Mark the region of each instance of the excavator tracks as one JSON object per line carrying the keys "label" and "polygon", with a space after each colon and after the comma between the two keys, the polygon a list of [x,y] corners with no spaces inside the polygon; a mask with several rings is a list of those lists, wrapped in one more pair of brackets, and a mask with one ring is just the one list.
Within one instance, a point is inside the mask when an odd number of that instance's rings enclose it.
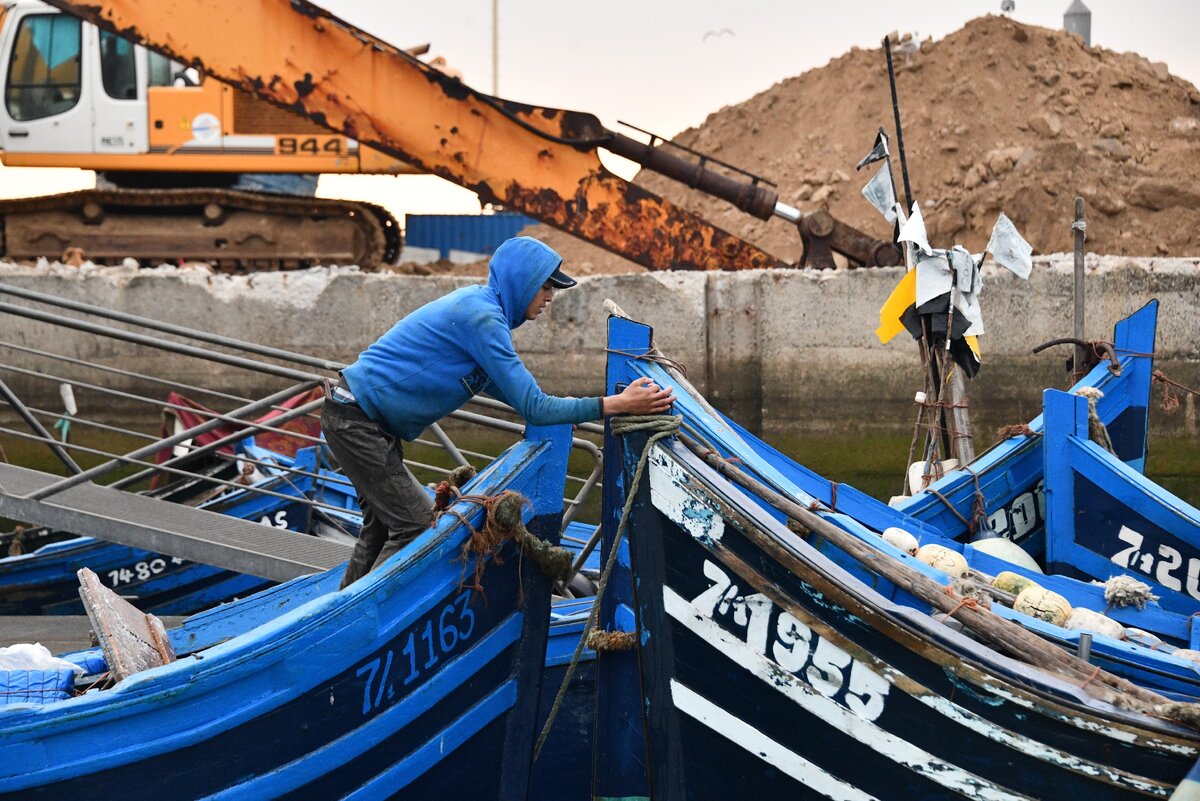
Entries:
{"label": "excavator tracks", "polygon": [[228,272],[301,268],[318,264],[356,265],[368,271],[396,262],[402,243],[400,228],[392,215],[380,206],[360,202],[216,189],[105,189],[0,201],[0,256],[12,261],[39,258],[60,259],[69,247],[81,248],[86,258],[98,263],[118,263],[129,256],[147,264],[201,261]]}

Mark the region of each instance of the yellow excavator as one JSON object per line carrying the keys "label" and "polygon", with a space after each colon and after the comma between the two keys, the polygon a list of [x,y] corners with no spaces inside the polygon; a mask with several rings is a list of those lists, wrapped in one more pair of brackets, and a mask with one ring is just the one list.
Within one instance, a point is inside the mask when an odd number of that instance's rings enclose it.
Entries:
{"label": "yellow excavator", "polygon": [[[841,253],[854,265],[894,265],[899,259],[892,245],[837,221],[822,209],[807,214],[780,202],[770,182],[652,136],[648,144],[607,129],[591,114],[517,103],[478,92],[462,81],[303,0],[87,0],[49,0],[64,16],[33,0],[18,0],[0,20],[0,67],[5,77],[5,106],[0,116],[5,164],[93,167],[122,188],[0,204],[7,253],[16,254],[17,230],[36,230],[21,241],[45,241],[54,225],[43,212],[63,213],[60,236],[75,239],[90,225],[97,236],[84,245],[89,254],[150,255],[151,245],[130,249],[137,237],[169,239],[173,257],[222,258],[198,251],[229,248],[233,240],[220,233],[242,209],[271,213],[295,203],[297,226],[315,199],[197,189],[130,189],[151,179],[178,186],[179,173],[296,172],[397,172],[408,169],[440,176],[475,192],[482,201],[518,211],[653,269],[737,269],[793,266],[607,170],[599,160],[601,148],[718,197],[763,220],[777,215],[798,227],[805,266],[833,267],[833,253]],[[240,249],[258,245],[268,255],[293,235],[264,213],[237,242]],[[122,198],[135,191],[159,194],[136,224],[129,225]],[[154,226],[152,215],[187,206],[169,225],[186,225],[191,239]],[[358,261],[367,268],[395,257],[387,248],[371,261]],[[219,79],[178,87],[196,78],[189,71]],[[210,107],[186,100],[210,92]],[[296,257],[263,256],[287,266]],[[100,234],[110,220],[109,240]]]}
{"label": "yellow excavator", "polygon": [[390,212],[374,204],[313,197],[318,173],[414,173],[412,166],[203,74],[34,0],[0,4],[0,75],[4,75],[4,102],[0,110],[0,161],[9,166],[84,168],[97,171],[97,189],[42,197],[0,201],[0,254],[12,259],[59,255],[70,245],[98,261],[135,257],[144,260],[198,259],[232,267],[298,267],[314,261],[357,264],[368,269],[395,261],[401,245],[400,228]]}

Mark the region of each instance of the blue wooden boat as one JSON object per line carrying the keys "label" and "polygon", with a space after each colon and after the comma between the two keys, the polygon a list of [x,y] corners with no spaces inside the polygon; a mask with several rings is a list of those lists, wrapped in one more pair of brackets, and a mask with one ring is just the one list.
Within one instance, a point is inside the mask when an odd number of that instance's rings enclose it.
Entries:
{"label": "blue wooden boat", "polygon": [[[0,710],[0,799],[118,797],[123,799],[442,798],[524,799],[528,791],[534,723],[549,614],[550,581],[509,542],[485,565],[480,593],[464,585],[463,547],[484,518],[477,502],[461,501],[434,526],[385,565],[342,592],[335,591],[340,570],[295,580],[192,618],[169,635],[179,661],[132,676],[113,687],[43,706],[11,705]],[[526,526],[536,537],[558,539],[570,428],[534,428],[477,476],[467,491],[490,497],[510,488],[527,496]],[[71,655],[80,664],[91,664],[96,652]]]}
{"label": "blue wooden boat", "polygon": [[[529,801],[577,801],[591,796],[593,734],[595,721],[596,683],[596,654],[585,648],[556,713],[544,747],[534,764]],[[541,732],[550,715],[592,608],[594,598],[563,599],[556,597],[551,603],[551,620],[548,634],[536,731]]]}
{"label": "blue wooden boat", "polygon": [[[1041,562],[1046,552],[1043,438],[1043,416],[1039,415],[1027,424],[1034,436],[1018,435],[999,443],[972,461],[971,471],[954,470],[927,488],[895,504],[917,533],[937,534],[966,544],[979,534],[971,526],[978,500],[987,522],[977,521],[975,528],[986,525],[994,535],[1012,540]],[[1147,419],[1158,302],[1153,300],[1115,326],[1113,354],[1118,365],[1105,361],[1093,368],[1072,390],[1088,387],[1100,390],[1104,394],[1097,402],[1097,415],[1107,428],[1118,459],[1138,473],[1144,470],[1147,435]],[[833,482],[795,463],[726,418],[727,425],[773,467],[786,474],[803,492],[868,524],[896,525],[876,500],[845,484]]]}
{"label": "blue wooden boat", "polygon": [[[899,503],[898,508],[915,519],[926,522],[953,538],[968,542],[972,537],[969,527],[979,493],[989,525],[994,532],[1017,543],[1039,560],[1045,553],[1045,500],[1043,486],[1043,446],[1041,437],[1019,435],[1002,442],[976,458],[970,465],[972,472],[953,471],[926,489]],[[1072,390],[1093,386],[1104,394],[1097,404],[1098,416],[1109,432],[1117,457],[1134,471],[1144,472],[1147,437],[1147,419],[1152,372],[1158,303],[1153,300],[1115,326],[1113,349],[1119,367],[1102,360]],[[1043,428],[1042,415],[1029,422],[1028,429],[1039,434]]]}
{"label": "blue wooden boat", "polygon": [[1052,570],[1081,578],[1105,580],[1115,575],[1130,575],[1153,585],[1163,607],[1189,616],[1200,612],[1200,511],[1151,481],[1090,439],[1087,399],[1048,389],[1044,394],[1047,539],[1047,562]]}
{"label": "blue wooden boat", "polygon": [[[1063,568],[1060,574],[1047,574],[1008,562],[970,544],[951,540],[939,531],[851,487],[828,480],[792,461],[734,424],[727,425],[741,437],[737,442],[723,437],[721,427],[706,423],[702,410],[694,410],[690,399],[685,399],[678,405],[688,421],[703,430],[721,454],[737,458],[758,476],[770,476],[771,485],[802,504],[816,504],[834,511],[833,519],[852,534],[903,561],[916,561],[879,539],[877,533],[896,526],[915,535],[919,544],[938,544],[961,552],[972,569],[991,576],[1009,570],[1065,597],[1073,607],[1083,607],[1108,616],[1127,627],[1143,630],[1162,640],[1152,652],[1130,643],[1098,637],[1093,650],[1093,660],[1107,669],[1174,696],[1193,697],[1200,695],[1195,664],[1166,656],[1177,647],[1196,648],[1200,645],[1200,629],[1191,613],[1179,610],[1179,600],[1149,601],[1143,606],[1115,606],[1106,601],[1104,588],[1075,578],[1082,572]],[[1071,650],[1078,650],[1082,633],[1044,624],[1024,617],[1021,622]],[[828,556],[854,572],[858,567],[836,549],[828,549]],[[998,607],[999,614],[1012,615],[1010,611]],[[816,547],[825,549],[823,542],[816,542]]]}
{"label": "blue wooden boat", "polygon": [[[606,522],[632,497],[628,531],[638,649],[638,683],[601,685],[600,708],[632,710],[644,720],[648,766],[645,794],[657,799],[757,798],[1164,798],[1184,778],[1200,751],[1200,735],[1193,729],[1114,705],[1119,698],[1156,698],[1096,670],[1105,687],[1095,687],[1087,665],[994,615],[998,628],[1044,660],[1039,668],[978,641],[945,624],[945,614],[969,621],[988,614],[965,606],[942,592],[951,583],[939,570],[905,563],[885,542],[871,547],[850,532],[849,515],[784,499],[773,503],[750,495],[713,466],[728,458],[773,492],[789,482],[744,444],[726,452],[733,430],[678,392],[686,435],[699,440],[698,455],[673,436],[651,446],[644,431],[607,439],[607,461],[621,464],[620,480],[605,484]],[[626,381],[644,372],[671,383],[657,366],[625,355],[649,352],[649,329],[615,318],[610,321],[610,383],[623,368]],[[824,538],[786,526],[783,518],[802,518]],[[606,627],[621,628],[618,616],[604,616]],[[637,475],[642,452],[647,453],[645,476]]]}

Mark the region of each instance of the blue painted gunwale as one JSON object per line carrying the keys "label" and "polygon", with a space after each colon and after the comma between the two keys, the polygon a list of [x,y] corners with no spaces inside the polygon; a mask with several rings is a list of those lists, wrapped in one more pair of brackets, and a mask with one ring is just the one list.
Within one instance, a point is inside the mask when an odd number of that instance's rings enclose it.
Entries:
{"label": "blue painted gunwale", "polygon": [[[1198,733],[1094,702],[1077,687],[1005,657],[953,631],[922,612],[886,598],[821,553],[679,445],[658,445],[651,461],[683,474],[673,485],[687,493],[676,519],[655,506],[652,476],[639,485],[630,525],[641,650],[641,690],[650,759],[650,794],[654,799],[783,798],[819,796],[894,798],[1143,798],[1145,794],[1165,796],[1188,772],[1200,747]],[[622,461],[627,482],[645,439],[635,435],[622,444],[606,443],[606,452]],[[684,519],[703,519],[723,521],[718,534],[685,530]],[[619,491],[606,488],[606,505],[622,503]],[[628,703],[628,699],[601,696],[601,703]]]}
{"label": "blue painted gunwale", "polygon": [[[303,578],[190,620],[192,628],[223,624],[232,638],[110,688],[46,706],[14,705],[0,711],[0,798],[77,798],[82,795],[127,798],[332,798],[354,792],[354,798],[437,797],[525,798],[549,610],[549,582],[537,569],[523,569],[510,543],[484,574],[486,601],[463,605],[461,548],[469,533],[453,516],[447,516],[387,564],[346,590],[322,595],[336,575]],[[480,473],[469,490],[483,495],[516,488],[531,500],[528,526],[538,536],[557,538],[570,437],[569,427],[528,428],[527,436]],[[398,690],[386,661],[401,661],[412,635],[438,625],[461,634],[468,647],[440,647],[441,665],[418,671],[411,688]],[[478,506],[463,503],[457,508],[475,525],[481,517]],[[385,697],[383,679],[368,686],[376,673],[390,675],[395,697]],[[257,627],[238,631],[241,611]],[[262,624],[261,617],[274,605],[277,617]],[[172,641],[181,645],[187,633],[171,632]]]}
{"label": "blue painted gunwale", "polygon": [[1200,511],[1129,467],[1089,439],[1087,400],[1049,389],[1044,394],[1046,426],[1045,468],[1048,482],[1047,507],[1050,534],[1047,544],[1047,561],[1054,570],[1083,578],[1105,580],[1114,575],[1128,575],[1151,584],[1159,596],[1162,607],[1190,616],[1200,612]]}

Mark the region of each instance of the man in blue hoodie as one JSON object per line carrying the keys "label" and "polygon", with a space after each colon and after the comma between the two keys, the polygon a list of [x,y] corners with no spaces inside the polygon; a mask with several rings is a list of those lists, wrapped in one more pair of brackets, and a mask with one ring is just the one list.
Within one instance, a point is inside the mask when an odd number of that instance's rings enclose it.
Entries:
{"label": "man in blue hoodie", "polygon": [[511,331],[527,320],[535,320],[552,300],[554,290],[572,287],[576,282],[561,271],[562,257],[544,243],[526,236],[503,242],[490,260],[487,284],[461,288],[423,306],[402,319],[345,369],[322,412],[322,425],[328,445],[356,489],[363,512],[363,527],[341,585],[345,587],[381,564],[429,526],[432,518],[431,501],[404,464],[401,440],[414,441],[425,428],[466,403],[475,394],[485,392],[513,406],[530,424],[541,425],[579,423],[621,413],[650,414],[665,412],[675,397],[646,379],[640,379],[616,396],[579,398],[556,397],[543,392],[515,352]]}

